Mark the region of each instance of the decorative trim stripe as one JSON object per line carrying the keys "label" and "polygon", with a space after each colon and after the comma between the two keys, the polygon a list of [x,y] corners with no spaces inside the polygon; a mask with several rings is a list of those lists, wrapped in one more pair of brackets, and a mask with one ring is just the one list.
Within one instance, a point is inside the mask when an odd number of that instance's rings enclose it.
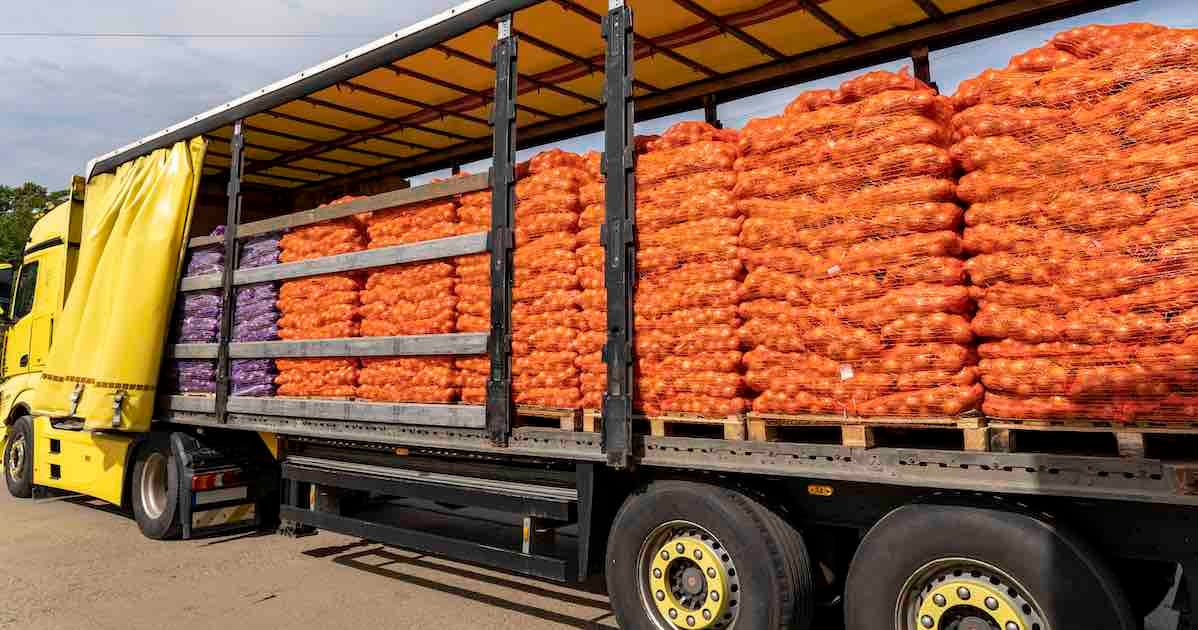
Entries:
{"label": "decorative trim stripe", "polygon": [[43,373],[41,378],[47,380],[55,382],[61,382],[78,383],[112,389],[132,391],[154,391],[158,388],[156,384],[138,384],[104,381],[100,381],[93,378],[73,376],[61,376],[48,373]]}

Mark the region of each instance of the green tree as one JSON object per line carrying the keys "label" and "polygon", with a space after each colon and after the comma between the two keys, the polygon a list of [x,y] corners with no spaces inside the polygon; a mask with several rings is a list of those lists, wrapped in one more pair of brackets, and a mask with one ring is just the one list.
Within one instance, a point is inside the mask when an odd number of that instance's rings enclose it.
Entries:
{"label": "green tree", "polygon": [[0,186],[0,262],[9,262],[19,259],[28,240],[31,229],[41,215],[66,199],[70,190],[48,192],[46,188],[32,182],[27,182],[19,187]]}

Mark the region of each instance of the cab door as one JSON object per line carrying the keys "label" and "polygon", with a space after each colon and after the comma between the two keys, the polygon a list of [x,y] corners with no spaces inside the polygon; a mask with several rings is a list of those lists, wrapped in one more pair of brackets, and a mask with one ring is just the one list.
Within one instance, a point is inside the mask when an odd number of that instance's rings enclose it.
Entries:
{"label": "cab door", "polygon": [[5,333],[4,371],[5,377],[31,372],[33,368],[30,361],[30,348],[35,319],[31,315],[34,309],[40,264],[35,259],[22,265],[18,274],[11,304],[12,312],[8,315],[12,323]]}
{"label": "cab door", "polygon": [[65,263],[66,245],[58,245],[38,254],[32,262],[38,265],[35,294],[32,308],[28,315],[30,334],[28,363],[31,370],[39,372],[44,369],[53,336],[54,319],[60,309],[62,300],[63,268]]}

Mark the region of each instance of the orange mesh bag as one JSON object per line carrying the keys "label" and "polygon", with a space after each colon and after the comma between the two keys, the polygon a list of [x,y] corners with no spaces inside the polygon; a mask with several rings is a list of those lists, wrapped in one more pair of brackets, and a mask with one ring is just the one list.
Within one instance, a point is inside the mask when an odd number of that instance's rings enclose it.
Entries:
{"label": "orange mesh bag", "polygon": [[[370,270],[360,297],[361,328],[363,336],[384,336],[456,333],[458,316],[457,267],[454,260],[438,260]],[[413,357],[363,359],[357,393],[360,398],[381,401],[432,403],[448,403],[458,401],[462,380],[452,357]],[[374,213],[366,221],[370,249],[449,237],[461,233],[456,198],[385,209]]]}
{"label": "orange mesh bag", "polygon": [[[457,299],[456,332],[490,332],[490,254],[483,253],[454,258],[458,278],[453,291]],[[458,234],[470,234],[489,231],[491,226],[492,204],[492,193],[488,190],[461,195],[458,201]],[[454,365],[460,375],[461,383],[460,400],[465,403],[482,404],[486,401],[486,383],[490,366],[488,355],[476,357],[462,357],[454,360]]]}
{"label": "orange mesh bag", "polygon": [[[746,410],[744,379],[739,372],[739,341],[737,333],[741,321],[736,309],[744,271],[736,249],[743,222],[732,193],[737,181],[735,166],[741,155],[738,133],[691,121],[676,124],[658,138],[645,143],[645,151],[637,161],[638,284],[635,301],[635,337],[638,379],[637,406],[651,417],[681,412],[717,417]],[[596,373],[596,384],[602,392],[603,374]],[[602,264],[602,249],[594,253]],[[707,360],[716,353],[724,360]]]}
{"label": "orange mesh bag", "polygon": [[583,169],[593,180],[580,188],[580,202],[584,208],[578,220],[576,280],[580,288],[578,330],[569,348],[577,354],[575,365],[578,371],[581,395],[580,406],[587,409],[600,409],[606,384],[607,366],[602,360],[602,351],[606,341],[607,322],[606,318],[607,300],[604,277],[604,249],[600,241],[599,230],[605,219],[605,181],[601,174],[601,154],[593,151],[583,155]]}
{"label": "orange mesh bag", "polygon": [[[958,194],[968,203],[963,247],[974,256],[964,265],[978,309],[970,327],[982,339],[978,369],[986,394],[983,410],[994,417],[1127,421],[1191,419],[1198,399],[1194,306],[1198,306],[1198,227],[1198,165],[1192,139],[1198,125],[1198,32],[1140,24],[1084,27],[1055,35],[1046,47],[1017,57],[1006,70],[987,72],[964,83],[955,98],[953,155],[964,171]],[[1032,57],[1053,57],[1053,50],[1069,54],[1049,63],[1027,61]]]}
{"label": "orange mesh bag", "polygon": [[[801,94],[781,116],[750,121],[740,136],[734,204],[744,215],[737,244],[745,273],[736,301],[728,303],[744,323],[736,332],[744,356],[746,386],[757,393],[752,409],[764,413],[813,413],[855,416],[952,416],[976,409],[983,395],[971,349],[973,298],[966,286],[961,235],[962,209],[955,203],[952,102],[905,72],[871,72],[846,81],[838,90]],[[692,272],[700,277],[722,278],[732,270],[704,265]],[[700,340],[707,352],[728,352],[719,337]],[[714,225],[709,240],[726,234]]]}
{"label": "orange mesh bag", "polygon": [[580,218],[583,212],[582,190],[595,182],[593,158],[553,149],[534,156],[528,164],[528,174],[520,176],[516,185],[515,227],[516,239],[513,293],[513,398],[519,404],[559,407],[580,407],[583,403],[579,368],[576,364],[580,334],[581,290],[578,258]]}
{"label": "orange mesh bag", "polygon": [[[362,331],[359,316],[359,295],[362,285],[359,273],[343,273],[281,282],[277,303],[280,313],[278,338],[286,340],[301,340],[358,337]],[[282,396],[319,397],[354,397],[358,378],[359,364],[357,359],[276,359],[278,392]],[[294,229],[280,239],[280,261],[293,262],[359,251],[365,247],[364,215],[356,215]],[[346,196],[324,205],[332,205],[354,201],[356,197]]]}

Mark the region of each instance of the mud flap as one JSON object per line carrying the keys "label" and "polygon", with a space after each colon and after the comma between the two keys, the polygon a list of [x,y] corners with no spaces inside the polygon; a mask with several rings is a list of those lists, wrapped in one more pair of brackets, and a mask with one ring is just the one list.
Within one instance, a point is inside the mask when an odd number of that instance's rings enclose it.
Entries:
{"label": "mud flap", "polygon": [[242,444],[242,440],[223,440],[209,436],[197,436],[176,432],[171,435],[171,444],[179,470],[180,515],[183,539],[189,539],[258,529],[270,524],[277,512],[278,498],[278,467]]}

